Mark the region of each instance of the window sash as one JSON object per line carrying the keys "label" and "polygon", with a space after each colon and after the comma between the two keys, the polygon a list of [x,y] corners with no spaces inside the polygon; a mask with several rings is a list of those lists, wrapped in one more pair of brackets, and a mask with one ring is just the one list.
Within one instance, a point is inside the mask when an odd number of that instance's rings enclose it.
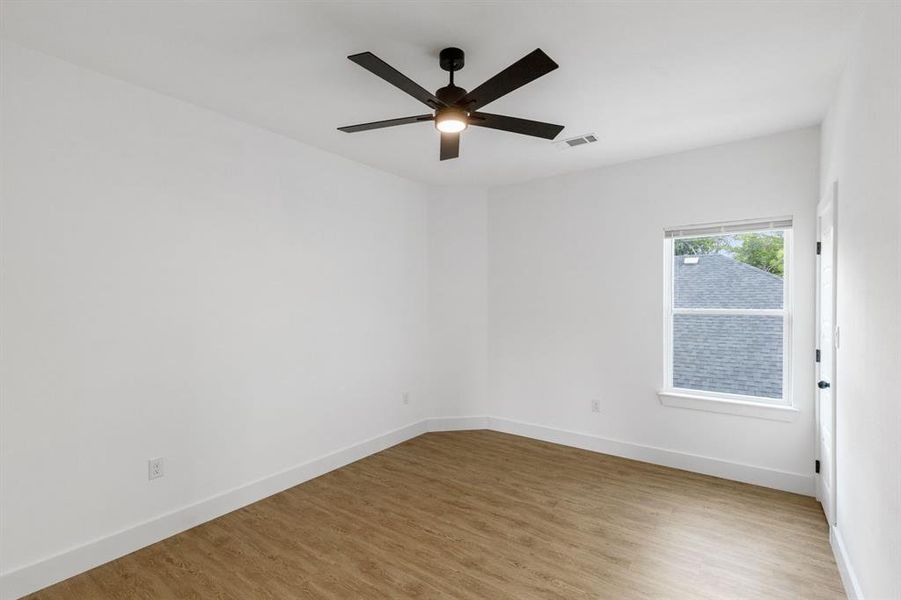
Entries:
{"label": "window sash", "polygon": [[[664,390],[679,393],[683,392],[708,397],[712,399],[739,400],[763,404],[793,407],[791,362],[792,346],[791,282],[792,256],[792,219],[778,219],[730,223],[719,225],[705,225],[705,229],[686,227],[666,229],[664,241],[664,289],[665,293],[664,310]],[[711,315],[744,315],[781,316],[783,320],[783,339],[782,398],[778,399],[705,390],[673,388],[673,316],[680,314]],[[674,308],[674,289],[673,264],[675,239],[759,231],[765,230],[782,230],[784,239],[783,309],[699,308]],[[777,223],[782,226],[771,226]]]}
{"label": "window sash", "polygon": [[743,315],[754,316],[782,316],[786,313],[786,309],[754,309],[732,308],[672,308],[672,315],[686,314],[693,315],[734,315],[739,316]]}

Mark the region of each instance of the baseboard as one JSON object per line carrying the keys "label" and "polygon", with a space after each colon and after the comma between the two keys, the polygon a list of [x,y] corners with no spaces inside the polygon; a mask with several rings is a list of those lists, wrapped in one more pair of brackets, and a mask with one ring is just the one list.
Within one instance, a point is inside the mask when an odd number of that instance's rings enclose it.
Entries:
{"label": "baseboard", "polygon": [[[425,419],[374,437],[253,482],[246,484],[33,563],[0,575],[0,600],[10,600],[38,590],[245,506],[427,432],[489,429],[573,447],[808,495],[813,495],[814,487],[813,477],[610,439],[593,435],[489,416],[459,416]],[[848,581],[857,583],[848,567]]]}
{"label": "baseboard", "polygon": [[597,452],[747,483],[805,495],[814,496],[815,487],[813,476],[789,472],[666,449],[616,440],[588,434],[496,417],[488,417],[489,429]]}
{"label": "baseboard", "polygon": [[398,428],[258,480],[251,482],[79,546],[0,575],[0,600],[11,600],[41,589],[115,559],[262,499],[430,431],[430,420],[426,419]]}
{"label": "baseboard", "polygon": [[490,417],[484,416],[460,416],[458,417],[444,417],[432,418],[428,420],[428,431],[432,432],[449,431],[476,430],[489,428]]}
{"label": "baseboard", "polygon": [[830,542],[843,585],[849,600],[864,600],[860,586],[847,554],[843,539],[838,528],[833,525],[830,529]]}

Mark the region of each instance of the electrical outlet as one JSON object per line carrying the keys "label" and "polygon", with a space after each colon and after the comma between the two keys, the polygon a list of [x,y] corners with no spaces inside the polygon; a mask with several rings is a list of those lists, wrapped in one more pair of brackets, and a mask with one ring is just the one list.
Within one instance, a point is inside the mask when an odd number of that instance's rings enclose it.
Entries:
{"label": "electrical outlet", "polygon": [[591,405],[591,411],[594,413],[600,413],[600,401],[595,399],[596,400],[592,400]]}
{"label": "electrical outlet", "polygon": [[162,477],[164,473],[163,470],[163,459],[161,456],[160,458],[156,458],[148,460],[148,479],[151,480]]}
{"label": "electrical outlet", "polygon": [[410,402],[410,396],[409,392],[404,392],[402,396],[402,403],[407,406]]}

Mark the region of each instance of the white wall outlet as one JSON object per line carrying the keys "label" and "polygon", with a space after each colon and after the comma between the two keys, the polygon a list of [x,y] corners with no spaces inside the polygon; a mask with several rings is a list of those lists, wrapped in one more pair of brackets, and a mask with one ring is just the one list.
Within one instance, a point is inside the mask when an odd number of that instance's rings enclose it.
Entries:
{"label": "white wall outlet", "polygon": [[402,396],[402,403],[407,406],[410,402],[410,396],[409,392],[404,392]]}
{"label": "white wall outlet", "polygon": [[151,480],[162,477],[164,473],[163,470],[163,459],[161,456],[160,458],[156,458],[148,460],[148,479]]}
{"label": "white wall outlet", "polygon": [[594,413],[600,413],[600,401],[596,399],[591,401],[591,411]]}

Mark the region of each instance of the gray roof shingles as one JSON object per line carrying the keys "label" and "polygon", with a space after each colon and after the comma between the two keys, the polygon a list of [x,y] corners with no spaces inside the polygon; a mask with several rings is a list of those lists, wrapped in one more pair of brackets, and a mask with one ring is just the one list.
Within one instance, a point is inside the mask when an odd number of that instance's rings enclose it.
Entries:
{"label": "gray roof shingles", "polygon": [[[781,316],[735,315],[683,315],[673,316],[673,386],[678,388],[720,392],[771,398],[782,398],[783,320]],[[724,255],[701,255],[697,264],[685,264],[683,255],[674,257],[674,305],[678,308],[764,308],[781,309],[783,302],[783,279]]]}

